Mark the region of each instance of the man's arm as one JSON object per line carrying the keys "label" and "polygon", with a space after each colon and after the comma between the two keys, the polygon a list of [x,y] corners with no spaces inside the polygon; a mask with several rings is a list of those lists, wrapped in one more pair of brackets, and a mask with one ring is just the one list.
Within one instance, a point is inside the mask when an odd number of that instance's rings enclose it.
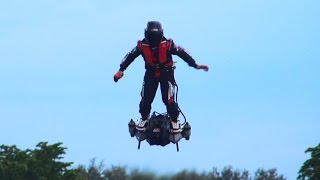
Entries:
{"label": "man's arm", "polygon": [[126,55],[123,59],[120,65],[120,69],[118,70],[122,71],[126,70],[127,67],[141,54],[141,52],[138,48],[138,46],[136,46],[136,47],[132,49],[133,50],[126,54]]}
{"label": "man's arm", "polygon": [[121,77],[122,79],[123,73],[123,71],[126,70],[127,67],[141,54],[141,52],[138,47],[138,44],[136,47],[132,49],[133,50],[126,54],[126,55],[123,59],[120,65],[120,67],[118,71],[114,76],[114,81],[117,82]]}
{"label": "man's arm", "polygon": [[185,51],[184,48],[180,47],[181,46],[176,46],[172,40],[171,41],[171,46],[170,51],[173,55],[177,55],[178,56],[185,61],[188,65],[197,69],[202,69],[206,71],[208,71],[208,66],[204,65],[198,65],[195,61],[192,56]]}
{"label": "man's arm", "polygon": [[192,57],[192,56],[187,53],[184,49],[185,48],[179,47],[181,46],[176,46],[173,41],[172,39],[171,42],[171,47],[170,51],[173,55],[177,55],[178,56],[182,59],[190,66],[196,68],[198,66],[195,61]]}

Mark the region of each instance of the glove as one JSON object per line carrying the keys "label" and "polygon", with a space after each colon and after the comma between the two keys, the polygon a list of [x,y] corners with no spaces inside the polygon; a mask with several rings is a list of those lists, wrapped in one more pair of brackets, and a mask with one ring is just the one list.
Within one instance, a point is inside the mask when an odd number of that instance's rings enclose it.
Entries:
{"label": "glove", "polygon": [[114,76],[114,81],[117,82],[121,77],[122,79],[123,74],[123,73],[124,72],[119,70]]}
{"label": "glove", "polygon": [[208,71],[209,69],[210,68],[206,65],[199,65],[195,68],[198,69],[203,69],[204,71]]}

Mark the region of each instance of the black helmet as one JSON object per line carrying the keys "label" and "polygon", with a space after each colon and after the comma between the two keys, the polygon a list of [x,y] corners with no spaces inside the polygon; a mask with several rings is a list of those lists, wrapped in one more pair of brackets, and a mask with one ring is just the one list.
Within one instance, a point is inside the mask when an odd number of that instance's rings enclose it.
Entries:
{"label": "black helmet", "polygon": [[145,37],[148,43],[151,47],[157,47],[160,43],[162,39],[163,35],[163,30],[160,22],[156,21],[149,21],[145,30]]}

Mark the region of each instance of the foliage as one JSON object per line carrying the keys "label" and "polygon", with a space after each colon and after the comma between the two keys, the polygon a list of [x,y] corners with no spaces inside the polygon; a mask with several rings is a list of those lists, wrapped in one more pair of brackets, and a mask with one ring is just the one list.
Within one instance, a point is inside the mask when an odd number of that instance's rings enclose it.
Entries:
{"label": "foliage", "polygon": [[207,179],[207,175],[204,173],[197,173],[196,171],[192,170],[190,171],[186,170],[182,170],[171,177],[170,180],[191,180],[195,179],[200,180],[205,180]]}
{"label": "foliage", "polygon": [[262,169],[258,169],[255,173],[255,177],[254,180],[285,180],[284,176],[283,175],[279,175],[277,174],[277,170],[275,169],[271,169],[267,171],[266,171]]}
{"label": "foliage", "polygon": [[15,146],[0,145],[0,180],[22,180],[26,179],[39,180],[59,180],[76,179],[77,174],[75,170],[69,170],[68,167],[73,163],[67,162],[61,162],[62,156],[65,152],[66,148],[60,147],[61,143],[50,145],[46,142],[40,142],[36,147],[36,149],[32,150],[28,149],[24,151],[19,149]]}
{"label": "foliage", "polygon": [[224,167],[220,173],[217,168],[213,168],[211,172],[209,172],[208,177],[208,179],[213,180],[247,180],[251,179],[249,177],[249,172],[246,170],[241,171],[237,170],[235,170],[230,166],[226,167]]}
{"label": "foliage", "polygon": [[128,176],[125,168],[120,166],[112,166],[111,169],[106,169],[104,172],[104,176],[109,180],[124,180],[128,179]]}
{"label": "foliage", "polygon": [[311,153],[311,158],[305,161],[300,170],[299,173],[298,179],[303,180],[308,180],[306,179],[315,180],[319,180],[320,178],[320,144],[317,145],[319,146],[309,148],[304,152],[307,153]]}
{"label": "foliage", "polygon": [[[194,170],[184,170],[180,171],[175,174],[171,175],[167,175],[161,176],[154,173],[150,172],[141,171],[137,169],[132,170],[129,172],[125,167],[117,166],[113,166],[102,171],[102,170],[98,168],[102,165],[96,165],[91,163],[88,168],[82,168],[86,171],[81,175],[87,180],[147,180],[286,180],[282,175],[278,175],[276,169],[268,169],[270,170],[259,169],[255,172],[255,176],[250,178],[248,170],[239,171],[234,169],[230,166],[224,168],[219,172],[217,168],[213,168],[211,172],[203,172],[199,173]],[[92,172],[98,172],[98,176],[93,176]],[[93,171],[88,171],[92,168],[97,168]],[[90,162],[95,162],[94,160]]]}
{"label": "foliage", "polygon": [[95,158],[91,160],[89,166],[79,165],[78,167],[71,169],[72,162],[61,162],[66,148],[61,147],[61,143],[50,145],[46,142],[40,142],[33,151],[28,149],[24,151],[19,149],[15,146],[10,146],[0,145],[0,179],[3,180],[286,180],[283,176],[278,174],[276,169],[265,170],[263,169],[259,169],[255,172],[253,178],[247,170],[239,171],[241,170],[233,169],[231,166],[225,167],[220,171],[216,168],[212,168],[212,170],[208,172],[202,172],[200,173],[194,170],[182,170],[174,174],[166,175],[159,175],[152,172],[142,171],[137,169],[129,170],[125,167],[121,166],[113,166],[106,168],[103,161],[97,162]]}

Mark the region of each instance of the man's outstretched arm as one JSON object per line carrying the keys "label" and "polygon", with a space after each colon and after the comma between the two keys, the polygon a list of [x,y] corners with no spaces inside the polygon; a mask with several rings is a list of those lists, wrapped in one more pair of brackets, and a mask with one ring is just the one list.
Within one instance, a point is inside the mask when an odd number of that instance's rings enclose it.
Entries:
{"label": "man's outstretched arm", "polygon": [[136,47],[132,49],[133,50],[126,54],[126,55],[123,59],[120,65],[120,67],[118,71],[114,76],[114,81],[117,82],[123,75],[123,71],[125,71],[128,66],[138,57],[141,53],[138,48],[138,46],[136,46]]}
{"label": "man's outstretched arm", "polygon": [[176,46],[172,40],[171,48],[170,50],[173,55],[177,55],[178,56],[185,61],[188,65],[197,69],[202,69],[206,71],[210,70],[208,69],[210,68],[206,65],[198,65],[191,55],[185,51],[185,49],[179,46]]}

